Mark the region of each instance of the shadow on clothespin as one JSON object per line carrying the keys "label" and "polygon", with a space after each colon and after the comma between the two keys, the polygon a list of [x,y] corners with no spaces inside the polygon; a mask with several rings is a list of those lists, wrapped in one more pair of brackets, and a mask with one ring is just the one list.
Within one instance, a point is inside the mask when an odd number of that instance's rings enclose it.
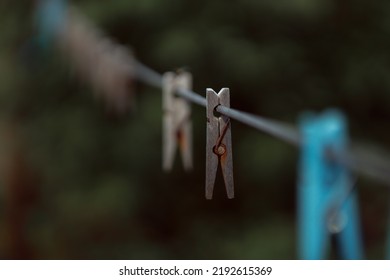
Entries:
{"label": "shadow on clothespin", "polygon": [[207,121],[206,164],[206,199],[212,199],[218,164],[220,162],[228,198],[230,199],[234,198],[233,166],[231,135],[231,129],[230,118],[222,115],[218,117],[216,108],[221,105],[230,108],[230,94],[228,88],[223,88],[218,94],[212,89],[208,88],[206,92],[207,107],[206,105]]}
{"label": "shadow on clothespin", "polygon": [[341,259],[363,259],[363,250],[357,200],[354,186],[349,173],[344,164],[328,155],[345,155],[348,143],[347,126],[344,116],[336,110],[330,110],[320,115],[305,115],[300,123],[302,142],[298,188],[298,207],[299,255],[300,259],[324,259],[330,247],[330,235],[334,234],[336,238]]}
{"label": "shadow on clothespin", "polygon": [[175,96],[175,93],[179,88],[191,90],[192,86],[192,76],[190,73],[183,71],[179,71],[176,73],[168,72],[163,75],[163,158],[162,166],[164,171],[171,171],[175,157],[175,153],[178,143],[180,150],[183,164],[186,171],[191,170],[193,166],[192,149],[192,133],[191,110],[191,106],[189,102],[182,98]]}

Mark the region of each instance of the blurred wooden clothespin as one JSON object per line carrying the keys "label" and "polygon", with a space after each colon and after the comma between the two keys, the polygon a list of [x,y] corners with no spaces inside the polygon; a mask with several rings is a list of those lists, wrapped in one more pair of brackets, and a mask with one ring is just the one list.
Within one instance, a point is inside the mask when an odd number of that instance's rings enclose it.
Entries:
{"label": "blurred wooden clothespin", "polygon": [[191,107],[189,102],[182,98],[175,96],[175,93],[179,88],[191,90],[192,86],[192,76],[190,73],[183,71],[179,71],[176,73],[168,72],[163,75],[163,158],[162,166],[164,171],[170,171],[173,165],[176,148],[178,143],[180,148],[183,165],[185,170],[187,171],[191,170],[193,166],[192,149],[192,132],[191,111]]}
{"label": "blurred wooden clothespin", "polygon": [[74,8],[68,6],[65,0],[40,0],[37,7],[38,37],[43,44],[56,43],[80,79],[90,84],[95,94],[96,98],[103,99],[109,109],[120,114],[134,108],[135,104],[133,96],[133,82],[135,79],[135,60],[130,50],[108,38],[99,29],[94,26],[81,14]]}
{"label": "blurred wooden clothespin", "polygon": [[217,94],[213,89],[207,88],[206,95],[207,104],[206,108],[207,118],[207,131],[206,154],[206,199],[212,199],[218,164],[220,162],[223,175],[228,198],[230,199],[234,198],[233,164],[232,154],[230,118],[226,116],[216,116],[216,109],[219,105],[230,108],[230,94],[228,88],[224,88]]}
{"label": "blurred wooden clothespin", "polygon": [[60,46],[65,54],[69,57],[72,64],[79,76],[91,84],[97,98],[101,98],[108,104],[108,108],[113,110],[118,113],[124,113],[130,109],[134,109],[135,104],[133,96],[134,63],[134,59],[130,50],[103,35],[101,31],[96,28],[84,17],[74,9],[69,9],[68,20],[66,24],[61,37]]}

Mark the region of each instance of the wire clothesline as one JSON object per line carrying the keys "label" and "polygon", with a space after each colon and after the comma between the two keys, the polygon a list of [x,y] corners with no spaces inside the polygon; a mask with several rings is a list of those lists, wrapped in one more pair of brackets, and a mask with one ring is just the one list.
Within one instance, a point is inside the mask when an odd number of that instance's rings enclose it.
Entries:
{"label": "wire clothesline", "polygon": [[[220,105],[216,109],[217,112],[254,128],[260,131],[264,131],[293,145],[300,146],[300,139],[298,131],[290,125],[285,124],[257,116],[231,108]],[[135,64],[137,78],[150,85],[160,88],[162,87],[162,77],[160,74],[141,63],[137,61]],[[176,93],[176,95],[203,107],[206,107],[206,98],[188,89],[179,88]]]}
{"label": "wire clothesline", "polygon": [[[353,171],[374,178],[383,183],[390,188],[390,164],[384,159],[366,151],[362,148],[357,146],[343,153],[335,153],[330,150],[327,154],[330,158],[345,165]],[[274,120],[269,119],[231,108],[220,105],[215,110],[219,113],[254,128],[259,131],[264,132],[298,148],[301,146],[301,138],[298,129],[291,125]],[[134,60],[135,76],[141,81],[147,84],[158,88],[162,88],[162,77],[159,73],[138,61]],[[176,95],[200,106],[206,107],[206,98],[193,91],[187,89],[179,88],[176,93]]]}
{"label": "wire clothesline", "polygon": [[[125,99],[127,83],[123,82],[123,77],[136,78],[151,86],[161,89],[163,85],[162,75],[135,59],[128,49],[103,36],[99,29],[94,28],[92,24],[86,24],[86,20],[71,8],[70,19],[66,22],[69,26],[63,30],[59,27],[57,31],[64,37],[62,41],[71,54],[77,65],[82,76],[87,77],[91,76],[90,72],[94,73],[92,81],[96,83],[95,87],[106,89],[114,96],[105,96],[109,99],[113,97],[117,100],[114,105],[120,110],[125,102],[121,102]],[[348,151],[340,152],[329,151],[326,156],[346,166],[351,170],[374,178],[390,187],[390,164],[384,157],[367,151],[364,147],[355,146]],[[232,108],[219,105],[215,110],[219,113],[254,128],[259,131],[264,132],[298,148],[302,145],[300,131],[292,125],[262,117]],[[47,38],[51,38],[53,29],[48,30],[44,27],[61,24],[50,14],[63,15],[64,8],[60,2],[49,2],[50,5],[41,7],[43,15],[41,25],[41,31]],[[178,96],[203,107],[207,105],[206,98],[193,91],[179,87],[175,93]],[[96,65],[109,64],[110,70],[110,75],[102,76],[103,71],[96,70]]]}

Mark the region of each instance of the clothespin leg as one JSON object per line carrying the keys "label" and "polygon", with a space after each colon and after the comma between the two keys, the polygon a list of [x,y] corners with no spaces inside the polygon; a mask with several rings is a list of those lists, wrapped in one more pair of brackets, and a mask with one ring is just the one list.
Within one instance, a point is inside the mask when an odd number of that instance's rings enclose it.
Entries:
{"label": "clothespin leg", "polygon": [[343,208],[341,209],[342,213],[346,213],[346,224],[344,229],[340,232],[338,237],[340,241],[340,248],[341,258],[351,260],[358,259],[363,259],[363,253],[362,238],[360,234],[360,221],[358,215],[358,205],[357,198],[355,193],[350,195],[350,196],[344,204]]}
{"label": "clothespin leg", "polygon": [[324,204],[323,200],[324,194],[321,183],[318,179],[323,175],[322,173],[319,159],[322,151],[320,143],[316,139],[318,132],[315,126],[309,119],[304,119],[300,125],[304,142],[302,149],[300,163],[300,174],[298,190],[298,242],[299,250],[298,254],[300,259],[309,260],[323,259],[326,254],[326,249],[329,243],[325,221]]}
{"label": "clothespin leg", "polygon": [[168,72],[163,75],[163,138],[163,171],[169,171],[172,169],[174,158],[175,152],[177,145],[175,133],[174,115],[173,108],[173,94],[175,78],[175,74],[171,72]]}
{"label": "clothespin leg", "polygon": [[[220,157],[221,166],[225,184],[225,186],[228,198],[230,199],[234,198],[234,190],[233,171],[232,173],[233,167],[232,145],[231,136],[231,125],[229,117],[221,116],[219,119],[219,135],[224,135],[222,139],[222,144],[225,148],[226,152],[222,155]],[[219,103],[224,106],[230,108],[230,93],[228,88],[223,88],[219,94]]]}
{"label": "clothespin leg", "polygon": [[218,157],[213,150],[219,136],[219,122],[218,118],[214,116],[214,110],[218,105],[218,96],[213,90],[208,88],[206,91],[206,97],[207,103],[206,110],[207,114],[206,153],[206,182],[205,186],[206,190],[206,199],[212,199],[214,187],[215,180],[219,161]]}
{"label": "clothespin leg", "polygon": [[163,169],[164,171],[168,171],[172,170],[174,159],[175,151],[177,147],[177,140],[176,140],[174,128],[172,124],[173,124],[172,116],[165,116],[164,119],[163,128],[164,132],[163,139]]}
{"label": "clothespin leg", "polygon": [[[193,151],[192,140],[192,133],[191,110],[191,106],[189,102],[181,98],[177,98],[176,102],[178,111],[180,109],[177,120],[179,128],[178,133],[178,138],[181,154],[183,164],[186,171],[192,170],[193,166],[193,159],[192,155]],[[192,75],[188,72],[182,71],[177,74],[177,87],[180,88],[190,90],[192,87]]]}
{"label": "clothespin leg", "polygon": [[[333,197],[333,200],[341,198],[341,205],[339,205],[336,213],[339,217],[339,222],[340,232],[335,236],[338,240],[338,251],[342,259],[363,259],[363,248],[357,198],[356,192],[351,181],[351,176],[347,167],[339,162],[332,162],[333,170],[331,173],[337,173],[331,192],[337,197]],[[346,150],[348,143],[347,122],[344,116],[340,112],[333,110],[329,110],[322,115],[322,120],[324,124],[324,128],[323,131],[328,131],[325,138],[327,143],[324,143],[336,153],[342,154]]]}

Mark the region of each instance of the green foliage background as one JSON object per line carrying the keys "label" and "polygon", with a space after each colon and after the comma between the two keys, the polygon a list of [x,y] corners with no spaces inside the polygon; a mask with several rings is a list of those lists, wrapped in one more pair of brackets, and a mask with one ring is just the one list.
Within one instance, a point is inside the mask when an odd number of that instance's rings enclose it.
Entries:
{"label": "green foliage background", "polygon": [[[0,116],[2,124],[16,123],[27,161],[39,178],[37,186],[39,195],[29,212],[23,231],[33,258],[64,259],[296,259],[296,234],[295,199],[297,151],[284,143],[237,123],[233,122],[234,171],[237,199],[227,200],[220,175],[215,188],[215,200],[204,200],[205,111],[202,107],[193,106],[195,171],[185,174],[178,157],[173,172],[167,175],[161,171],[161,92],[141,84],[137,85],[137,109],[134,113],[118,118],[108,114],[103,105],[93,98],[91,89],[79,82],[69,70],[69,66],[54,49],[43,52],[34,44],[33,1],[0,0]],[[204,94],[206,86],[214,88],[230,87],[232,107],[259,115],[295,124],[300,113],[307,110],[320,111],[329,107],[340,107],[349,118],[352,138],[375,147],[387,147],[390,140],[389,126],[390,114],[390,2],[383,0],[371,1],[333,0],[246,0],[236,1],[122,0],[104,1],[80,0],[71,2],[115,40],[132,48],[140,61],[161,72],[185,66],[194,74],[194,91]],[[387,189],[371,180],[359,177],[359,190],[364,239],[368,259],[384,258],[387,211]],[[8,245],[7,224],[7,186],[4,182],[0,194],[0,256],[4,258],[24,257]],[[6,159],[7,144],[0,139],[3,151],[0,157]]]}

